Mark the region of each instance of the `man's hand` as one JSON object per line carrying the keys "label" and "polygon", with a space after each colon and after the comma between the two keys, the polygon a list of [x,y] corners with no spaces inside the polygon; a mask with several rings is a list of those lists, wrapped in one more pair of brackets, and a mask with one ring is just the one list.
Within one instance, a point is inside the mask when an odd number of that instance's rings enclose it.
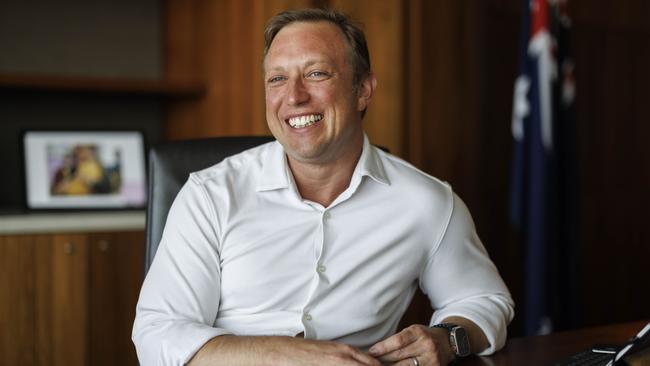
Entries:
{"label": "man's hand", "polygon": [[342,343],[277,336],[251,337],[234,336],[218,336],[206,343],[197,353],[188,365],[192,366],[201,365],[284,365],[289,366],[293,365],[354,366],[382,366],[378,360],[354,347]]}
{"label": "man's hand", "polygon": [[[396,334],[372,346],[369,352],[372,356],[378,357],[381,361],[394,363],[395,366],[429,366],[446,365],[452,361],[455,356],[449,342],[449,335],[447,330],[440,328],[432,328],[422,325],[412,325]],[[417,364],[412,358],[417,358]]]}
{"label": "man's hand", "polygon": [[[455,359],[455,355],[449,342],[449,332],[443,328],[432,328],[422,325],[411,325],[411,326],[371,347],[369,353],[384,362],[394,362],[398,366],[429,366],[446,365]],[[451,323],[461,325],[468,334],[471,353],[479,353],[488,347],[489,343],[484,333],[474,322],[462,317],[449,317],[442,320],[443,323]],[[417,358],[417,364],[413,361],[412,357]]]}

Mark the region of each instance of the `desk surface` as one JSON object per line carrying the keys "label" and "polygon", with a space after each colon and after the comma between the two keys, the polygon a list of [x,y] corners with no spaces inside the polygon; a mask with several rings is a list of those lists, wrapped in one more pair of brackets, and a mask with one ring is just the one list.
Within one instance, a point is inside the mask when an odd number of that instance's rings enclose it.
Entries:
{"label": "desk surface", "polygon": [[590,328],[579,330],[554,333],[549,335],[510,339],[502,350],[489,357],[479,357],[473,356],[463,360],[458,364],[464,366],[512,366],[516,365],[537,366],[549,366],[574,354],[587,349],[594,344],[622,344],[641,330],[648,321],[635,322]]}

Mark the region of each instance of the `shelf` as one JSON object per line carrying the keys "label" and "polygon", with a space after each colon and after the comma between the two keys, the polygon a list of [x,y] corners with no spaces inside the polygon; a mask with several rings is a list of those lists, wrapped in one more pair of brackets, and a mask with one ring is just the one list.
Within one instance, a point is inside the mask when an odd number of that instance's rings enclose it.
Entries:
{"label": "shelf", "polygon": [[118,231],[133,230],[143,230],[145,227],[146,216],[145,211],[115,211],[113,212],[84,212],[62,213],[35,213],[12,215],[4,215],[0,216],[0,235],[76,232]]}
{"label": "shelf", "polygon": [[0,74],[0,90],[44,91],[67,92],[77,92],[103,94],[116,94],[169,97],[174,98],[194,98],[199,97],[205,93],[205,86],[198,82],[185,82],[119,78],[74,77],[45,75]]}

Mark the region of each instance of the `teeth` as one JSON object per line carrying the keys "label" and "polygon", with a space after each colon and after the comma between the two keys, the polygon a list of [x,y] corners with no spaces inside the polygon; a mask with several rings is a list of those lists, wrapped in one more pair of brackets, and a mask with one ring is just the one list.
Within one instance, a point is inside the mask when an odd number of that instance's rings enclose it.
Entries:
{"label": "teeth", "polygon": [[322,119],[322,115],[318,114],[312,114],[310,115],[305,115],[297,117],[289,118],[288,123],[294,128],[301,128],[309,126]]}

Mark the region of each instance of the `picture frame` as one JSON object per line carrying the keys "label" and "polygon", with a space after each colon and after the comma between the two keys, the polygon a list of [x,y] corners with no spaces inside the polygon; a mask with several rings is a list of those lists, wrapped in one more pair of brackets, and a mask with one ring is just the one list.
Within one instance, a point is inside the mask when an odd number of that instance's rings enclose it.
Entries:
{"label": "picture frame", "polygon": [[28,209],[142,209],[146,203],[146,182],[145,151],[142,133],[138,131],[26,131],[23,136],[26,198]]}

